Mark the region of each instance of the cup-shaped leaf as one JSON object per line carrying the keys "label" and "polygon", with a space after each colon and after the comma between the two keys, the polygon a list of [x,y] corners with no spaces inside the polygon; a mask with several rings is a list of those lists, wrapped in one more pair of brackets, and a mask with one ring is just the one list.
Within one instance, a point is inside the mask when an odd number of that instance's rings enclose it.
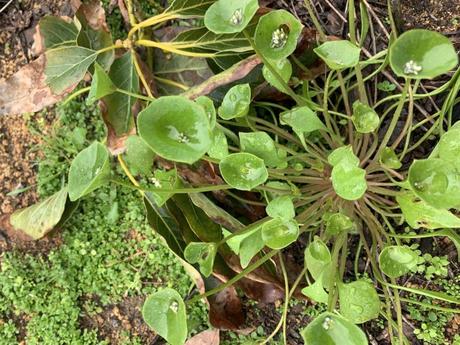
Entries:
{"label": "cup-shaped leaf", "polygon": [[228,147],[227,139],[222,129],[218,127],[215,127],[212,132],[212,144],[209,150],[208,151],[208,155],[212,158],[218,159],[221,160],[227,156],[229,154]]}
{"label": "cup-shaped leaf", "polygon": [[325,126],[318,117],[315,112],[306,106],[294,108],[292,110],[281,113],[281,124],[289,125],[300,139],[305,146],[305,140],[304,133],[310,133],[317,130],[326,130]]}
{"label": "cup-shaped leaf", "polygon": [[68,178],[69,197],[72,202],[86,195],[105,184],[109,181],[111,172],[109,158],[109,152],[105,146],[98,142],[95,142],[88,147],[80,152],[74,159],[70,167]]}
{"label": "cup-shaped leaf", "polygon": [[460,129],[457,127],[451,129],[442,135],[439,142],[438,147],[438,154],[441,159],[448,161],[454,165],[459,172],[460,170]]}
{"label": "cup-shaped leaf", "polygon": [[115,92],[117,88],[113,83],[108,75],[100,65],[96,62],[94,66],[95,67],[93,76],[92,77],[92,81],[90,91],[86,100],[87,104],[93,104],[97,100],[103,97]]}
{"label": "cup-shaped leaf", "polygon": [[348,163],[341,163],[333,167],[331,176],[333,188],[337,195],[346,200],[358,200],[363,196],[367,189],[366,174],[365,170],[352,165]]}
{"label": "cup-shaped leaf", "polygon": [[299,227],[298,223],[294,220],[286,220],[279,218],[275,218],[265,223],[262,227],[262,237],[265,244],[269,247],[273,249],[281,249],[286,247],[290,244],[297,240],[299,233]]}
{"label": "cup-shaped leaf", "polygon": [[[270,65],[274,68],[285,83],[286,83],[290,80],[292,73],[292,65],[289,60],[284,58],[279,60],[273,61],[269,61]],[[262,69],[262,73],[264,77],[267,82],[278,90],[282,92],[287,93],[286,89],[283,85],[270,70],[265,64]]]}
{"label": "cup-shaped leaf", "polygon": [[269,176],[263,160],[252,154],[246,153],[236,153],[229,155],[222,160],[219,165],[219,168],[223,178],[229,185],[236,189],[243,190],[250,190],[265,182]]}
{"label": "cup-shaped leaf", "polygon": [[359,165],[359,159],[353,152],[353,148],[349,145],[347,146],[343,146],[336,149],[330,153],[328,157],[328,161],[332,166],[336,166],[340,164],[345,164],[345,163],[358,167]]}
{"label": "cup-shaped leaf", "polygon": [[190,242],[185,249],[184,254],[185,259],[190,263],[193,264],[197,263],[199,265],[201,273],[206,277],[210,276],[212,272],[214,264],[214,261],[217,251],[216,243],[192,242]]}
{"label": "cup-shaped leaf", "polygon": [[295,51],[298,39],[302,30],[302,25],[299,20],[287,11],[283,10],[276,10],[268,13],[261,17],[256,28],[254,40],[257,48],[265,58],[273,60],[279,60],[287,57]]}
{"label": "cup-shaped leaf", "polygon": [[347,284],[339,284],[339,291],[340,313],[347,319],[354,323],[363,323],[378,317],[379,315],[381,303],[375,287],[367,281],[360,280]]}
{"label": "cup-shaped leaf", "polygon": [[354,225],[353,221],[347,216],[341,213],[336,213],[329,216],[326,223],[326,233],[331,236],[334,236],[339,234],[350,230],[353,229]]}
{"label": "cup-shaped leaf", "polygon": [[278,197],[277,197],[269,202],[266,208],[267,215],[273,218],[280,218],[284,220],[289,220],[295,218],[295,212],[294,205],[290,196],[283,195]]}
{"label": "cup-shaped leaf", "polygon": [[406,32],[399,36],[394,43],[390,46],[389,55],[390,65],[396,75],[409,78],[418,79],[431,79],[445,73],[454,68],[458,62],[458,57],[454,47],[449,39],[437,32],[421,29],[415,29]]}
{"label": "cup-shaped leaf", "polygon": [[274,140],[265,132],[252,132],[246,133],[241,131],[239,134],[241,150],[255,155],[260,158],[264,160],[266,165],[273,167],[278,165],[281,160],[278,155]]}
{"label": "cup-shaped leaf", "polygon": [[249,84],[240,84],[230,88],[224,97],[221,105],[218,109],[218,113],[221,118],[227,120],[240,117],[245,117],[248,113],[251,100],[251,89]]}
{"label": "cup-shaped leaf", "polygon": [[338,315],[329,312],[325,312],[317,317],[305,328],[300,332],[304,340],[305,344],[312,345],[367,345],[368,343],[366,336],[360,328],[346,319]]}
{"label": "cup-shaped leaf", "polygon": [[187,336],[187,321],[185,304],[178,292],[170,288],[165,288],[149,296],[144,303],[142,310],[143,318],[147,325],[151,328],[169,343],[172,345],[182,345],[185,343]]}
{"label": "cup-shaped leaf", "polygon": [[133,135],[128,137],[126,141],[126,162],[130,170],[134,175],[141,174],[146,175],[150,175],[152,171],[153,161],[155,154],[151,149],[138,135]]}
{"label": "cup-shaped leaf", "polygon": [[259,8],[258,0],[234,0],[230,1],[226,0],[218,0],[208,8],[205,14],[204,23],[207,29],[217,34],[225,34],[241,32],[249,23]]}
{"label": "cup-shaped leaf", "polygon": [[304,254],[305,258],[305,265],[307,266],[308,270],[314,279],[318,280],[323,273],[325,269],[327,269],[331,262],[331,255],[329,249],[324,242],[317,237],[316,236],[306,249]]}
{"label": "cup-shaped leaf", "polygon": [[[165,171],[157,169],[154,174],[154,177],[151,177],[147,180],[151,183],[149,183],[149,187],[166,189],[172,189],[180,187],[180,179],[178,178],[176,169]],[[175,194],[171,192],[155,192],[151,191],[148,192],[150,199],[154,200],[157,206],[161,207],[165,202]]]}
{"label": "cup-shaped leaf", "polygon": [[380,121],[379,117],[375,111],[369,106],[359,101],[355,101],[353,104],[353,113],[352,120],[355,127],[358,132],[363,133],[370,133],[374,131],[378,128]]}
{"label": "cup-shaped leaf", "polygon": [[388,168],[393,169],[397,169],[401,168],[402,164],[395,152],[391,147],[387,147],[383,149],[380,157],[379,160],[380,163]]}
{"label": "cup-shaped leaf", "polygon": [[447,209],[456,207],[460,205],[460,177],[458,171],[452,163],[438,158],[430,158],[432,159],[418,160],[414,161],[409,170],[408,179],[411,187],[415,194],[428,203],[436,208],[443,208]]}
{"label": "cup-shaped leaf", "polygon": [[430,229],[447,228],[460,228],[460,219],[449,211],[450,210],[436,208],[426,203],[426,202],[419,198],[411,192],[404,192],[397,196],[396,199],[400,207],[406,221],[413,229],[424,228]]}
{"label": "cup-shaped leaf", "polygon": [[207,114],[210,124],[210,128],[213,129],[216,125],[216,110],[213,102],[209,97],[205,96],[201,96],[197,98],[196,97],[195,102],[204,108],[206,114]]}
{"label": "cup-shaped leaf", "polygon": [[418,260],[418,254],[407,246],[389,246],[384,248],[380,254],[379,259],[379,265],[384,274],[390,277],[395,278],[399,277],[407,273],[416,268]]}
{"label": "cup-shaped leaf", "polygon": [[339,70],[356,66],[358,64],[360,56],[360,48],[355,45],[349,41],[345,40],[337,40],[325,42],[313,50],[327,65],[330,69],[335,70]]}
{"label": "cup-shaped leaf", "polygon": [[138,122],[139,134],[144,141],[150,146],[155,153],[164,158],[174,161],[192,164],[201,158],[209,149],[212,143],[212,139],[208,117],[201,106],[181,96],[166,96],[155,100],[145,109],[138,115]]}

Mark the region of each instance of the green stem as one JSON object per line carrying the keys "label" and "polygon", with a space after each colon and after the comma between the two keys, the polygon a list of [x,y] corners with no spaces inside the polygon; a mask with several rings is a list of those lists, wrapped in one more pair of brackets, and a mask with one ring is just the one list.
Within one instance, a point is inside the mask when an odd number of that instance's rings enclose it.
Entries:
{"label": "green stem", "polygon": [[199,193],[206,192],[223,190],[232,189],[233,187],[226,185],[212,185],[193,188],[175,188],[171,189],[163,188],[152,188],[137,186],[130,184],[118,179],[111,179],[110,182],[129,188],[139,190],[144,192],[165,193],[183,194],[194,193]]}
{"label": "green stem", "polygon": [[117,88],[116,91],[117,92],[130,96],[136,98],[151,102],[155,100],[154,98],[149,97],[134,93],[130,92],[126,90]]}
{"label": "green stem", "polygon": [[82,94],[90,91],[91,87],[90,86],[80,89],[73,93],[69,96],[66,99],[62,104],[63,105],[65,105],[69,103],[69,102],[77,97]]}

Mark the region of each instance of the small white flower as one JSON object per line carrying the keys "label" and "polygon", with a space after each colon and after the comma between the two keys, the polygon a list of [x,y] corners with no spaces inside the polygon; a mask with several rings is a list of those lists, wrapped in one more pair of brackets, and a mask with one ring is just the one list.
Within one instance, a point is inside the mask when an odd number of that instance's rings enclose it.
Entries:
{"label": "small white flower", "polygon": [[189,142],[189,138],[184,133],[180,132],[178,135],[178,136],[177,140],[181,143],[187,143]]}
{"label": "small white flower", "polygon": [[152,177],[153,178],[150,178],[151,183],[153,183],[156,188],[161,188],[161,186],[162,186],[160,181],[156,178]]}
{"label": "small white flower", "polygon": [[286,43],[288,38],[288,34],[285,32],[283,28],[279,28],[272,32],[271,48],[282,48]]}
{"label": "small white flower", "polygon": [[230,22],[234,25],[240,25],[242,23],[243,17],[242,9],[238,9],[236,10],[235,10],[230,20]]}
{"label": "small white flower", "polygon": [[322,325],[322,327],[326,330],[327,330],[332,326],[330,325],[334,322],[333,321],[330,317],[326,317]]}
{"label": "small white flower", "polygon": [[404,69],[404,73],[406,74],[410,74],[417,75],[422,69],[422,67],[412,60],[411,60],[405,64]]}
{"label": "small white flower", "polygon": [[177,313],[179,306],[177,302],[175,301],[173,301],[170,305],[169,309],[170,308],[174,313]]}

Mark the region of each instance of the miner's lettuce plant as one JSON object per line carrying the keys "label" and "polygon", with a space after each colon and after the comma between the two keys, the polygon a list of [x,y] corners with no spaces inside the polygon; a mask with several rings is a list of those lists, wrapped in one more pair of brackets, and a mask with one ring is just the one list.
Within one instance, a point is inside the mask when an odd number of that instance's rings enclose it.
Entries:
{"label": "miner's lettuce plant", "polygon": [[[172,345],[184,344],[187,338],[186,305],[207,298],[246,278],[284,290],[284,311],[278,326],[267,342],[282,328],[284,344],[289,300],[300,294],[328,308],[301,332],[306,344],[368,344],[367,337],[358,325],[383,315],[392,344],[409,344],[402,327],[401,290],[458,306],[459,300],[442,292],[400,285],[397,279],[416,270],[420,254],[404,244],[407,239],[446,236],[460,249],[460,240],[456,230],[460,222],[454,211],[460,207],[460,127],[453,124],[452,111],[460,85],[458,69],[444,85],[428,93],[421,91],[421,81],[442,75],[457,67],[458,57],[448,38],[428,30],[413,30],[394,37],[388,49],[366,58],[356,37],[353,5],[349,4],[350,40],[332,40],[322,34],[312,53],[325,65],[323,74],[293,83],[294,74],[310,69],[296,52],[304,25],[285,10],[261,11],[256,0],[214,1],[192,0],[172,2],[165,12],[137,23],[131,17],[131,29],[125,41],[113,44],[109,33],[89,27],[79,12],[72,23],[48,16],[39,24],[46,46],[46,79],[49,86],[58,93],[71,88],[88,72],[92,74],[91,86],[77,92],[89,92],[87,102],[101,101],[110,138],[104,143],[96,142],[79,153],[72,163],[65,188],[50,198],[13,215],[11,225],[37,239],[53,228],[78,201],[102,185],[115,184],[138,190],[145,204],[148,221],[178,258],[204,282],[204,289],[186,301],[173,289],[163,289],[148,297],[142,311],[147,324]],[[181,93],[160,95],[152,89],[137,47],[154,48],[191,59],[206,58],[222,68],[230,61],[237,63],[198,85]],[[161,42],[148,36],[148,29],[175,19],[203,18],[204,26],[180,33],[170,42]],[[379,92],[381,98],[373,100],[366,87],[385,69],[393,71],[402,81],[401,89],[393,94]],[[285,252],[301,237],[304,244],[304,261],[298,272],[287,273]],[[223,210],[223,197],[232,200],[233,205],[253,205],[265,213],[251,221],[236,209]],[[444,104],[421,119],[415,116],[419,101],[443,95]],[[434,136],[440,139],[428,158],[413,160],[411,153]],[[242,72],[234,79],[229,78],[248,61],[264,65],[251,78]],[[268,86],[284,97],[284,101],[274,103],[259,96],[261,87]],[[401,223],[416,231],[414,235],[399,232]],[[50,34],[59,24],[68,29],[60,35]],[[361,259],[371,263],[368,270],[357,265]],[[351,259],[354,263],[352,273],[346,265]]]}

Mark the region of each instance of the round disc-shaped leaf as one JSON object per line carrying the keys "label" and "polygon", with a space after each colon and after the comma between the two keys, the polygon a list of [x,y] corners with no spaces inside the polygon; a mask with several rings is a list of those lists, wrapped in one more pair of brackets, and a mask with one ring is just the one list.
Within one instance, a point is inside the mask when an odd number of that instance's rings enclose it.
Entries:
{"label": "round disc-shaped leaf", "polygon": [[339,70],[356,66],[358,64],[360,56],[360,49],[349,41],[345,40],[337,40],[335,41],[329,41],[322,44],[313,50],[326,64],[327,64],[329,68],[335,70]]}
{"label": "round disc-shaped leaf", "polygon": [[184,256],[187,261],[192,264],[199,263],[201,273],[206,277],[208,277],[211,275],[214,264],[214,260],[217,252],[217,248],[215,243],[191,242],[187,246],[184,251]]}
{"label": "round disc-shaped leaf", "polygon": [[342,163],[337,165],[333,168],[331,176],[332,182],[333,187],[338,196],[346,200],[358,200],[363,196],[367,189],[367,184],[365,176],[367,172],[363,169],[359,168],[347,163]]}
{"label": "round disc-shaped leaf", "polygon": [[284,195],[275,198],[268,203],[266,210],[267,215],[273,218],[280,218],[285,220],[289,220],[295,218],[295,210],[294,205],[290,196]]}
{"label": "round disc-shaped leaf", "polygon": [[209,97],[205,96],[201,96],[197,98],[196,97],[195,102],[204,108],[206,114],[207,114],[210,124],[210,128],[213,130],[216,124],[216,110],[213,102]]}
{"label": "round disc-shaped leaf", "polygon": [[304,254],[305,258],[305,264],[314,279],[317,280],[323,272],[331,262],[331,254],[326,244],[317,237],[313,240],[306,249]]}
{"label": "round disc-shaped leaf", "polygon": [[458,57],[453,45],[450,40],[439,33],[432,31],[421,29],[414,29],[404,33],[390,46],[389,55],[390,65],[396,75],[403,77],[418,79],[429,79],[434,78],[454,68],[458,62]]}
{"label": "round disc-shaped leaf", "polygon": [[218,109],[219,116],[223,119],[228,120],[239,117],[245,117],[248,113],[251,100],[251,89],[249,84],[242,84],[231,87],[228,91],[224,97],[221,105]]}
{"label": "round disc-shaped leaf", "polygon": [[110,178],[111,170],[110,172],[109,152],[105,146],[98,142],[95,142],[88,147],[80,152],[73,160],[69,170],[68,181],[69,197],[71,201],[75,201],[83,196],[88,194],[108,182]]}
{"label": "round disc-shaped leaf", "polygon": [[265,182],[269,176],[263,160],[249,153],[236,153],[227,156],[219,163],[219,168],[223,178],[229,185],[236,189],[243,190],[250,190]]}
{"label": "round disc-shaped leaf", "polygon": [[341,316],[329,312],[325,312],[317,317],[305,328],[300,332],[306,345],[367,345],[368,342],[364,333],[360,328]]}
{"label": "round disc-shaped leaf", "polygon": [[380,121],[379,117],[375,111],[369,106],[359,101],[355,101],[353,104],[353,113],[352,120],[355,127],[358,132],[363,133],[370,133],[377,129]]}
{"label": "round disc-shaped leaf", "polygon": [[[281,77],[284,82],[287,83],[291,77],[292,73],[292,65],[288,59],[281,59],[276,61],[270,61],[271,66],[276,70]],[[267,82],[278,90],[282,92],[287,93],[286,88],[279,81],[265,64],[262,69],[262,73],[264,77]]]}
{"label": "round disc-shaped leaf", "polygon": [[456,169],[460,171],[460,129],[454,128],[443,134],[440,139],[438,146],[438,154],[441,159],[451,162],[456,168]]}
{"label": "round disc-shaped leaf", "polygon": [[258,49],[265,58],[273,60],[279,60],[287,57],[295,51],[298,39],[302,30],[302,24],[291,14],[287,11],[283,10],[276,10],[278,11],[273,11],[261,17],[255,31],[255,44]]}
{"label": "round disc-shaped leaf", "polygon": [[155,154],[151,149],[140,137],[136,135],[132,135],[127,138],[126,143],[126,162],[132,173],[136,175],[138,174],[149,175],[152,171],[153,161]]}
{"label": "round disc-shaped leaf", "polygon": [[252,132],[246,133],[241,131],[239,134],[241,150],[255,155],[264,160],[267,166],[276,166],[280,163],[281,159],[278,155],[274,140],[265,132]]}
{"label": "round disc-shaped leaf", "polygon": [[407,273],[412,270],[417,266],[418,256],[416,252],[406,246],[389,246],[384,248],[379,257],[379,265],[384,274],[390,277],[395,278],[399,277]]}
{"label": "round disc-shaped leaf", "polygon": [[343,284],[339,285],[339,293],[340,311],[343,316],[354,323],[363,323],[379,316],[380,308],[380,299],[374,286],[368,282],[363,280],[359,280],[348,284]]}
{"label": "round disc-shaped leaf", "polygon": [[230,1],[226,0],[218,0],[208,8],[205,14],[204,23],[207,29],[217,34],[224,34],[241,32],[249,23],[259,8],[258,0],[234,0]]}
{"label": "round disc-shaped leaf", "polygon": [[264,242],[269,248],[276,249],[281,249],[296,241],[299,234],[299,226],[295,220],[284,220],[280,218],[276,218],[264,223],[262,230],[262,237]]}
{"label": "round disc-shaped leaf", "polygon": [[176,162],[193,163],[200,159],[208,150],[211,147],[212,139],[208,117],[201,106],[181,96],[165,96],[154,101],[138,115],[138,122],[139,134],[142,138],[152,149],[156,153],[162,157]]}
{"label": "round disc-shaped leaf", "polygon": [[326,233],[329,235],[334,236],[340,234],[341,232],[348,231],[352,229],[354,225],[353,221],[347,216],[341,213],[336,213],[329,216],[326,223]]}
{"label": "round disc-shaped leaf", "polygon": [[391,169],[397,169],[401,168],[402,164],[395,152],[391,147],[385,147],[382,151],[381,155],[379,159],[380,163]]}
{"label": "round disc-shaped leaf", "polygon": [[460,205],[460,177],[458,171],[452,163],[438,158],[430,158],[432,159],[418,160],[414,161],[409,170],[408,180],[414,193],[429,204],[437,208],[443,208],[447,209],[456,207]]}
{"label": "round disc-shaped leaf", "polygon": [[144,303],[142,310],[143,318],[147,325],[172,345],[182,345],[185,343],[187,336],[187,321],[185,304],[178,292],[170,288],[166,288],[149,296]]}
{"label": "round disc-shaped leaf", "polygon": [[353,148],[349,145],[347,146],[343,146],[336,149],[329,154],[328,158],[328,162],[333,166],[334,166],[347,163],[353,166],[359,166],[359,159],[353,152]]}

